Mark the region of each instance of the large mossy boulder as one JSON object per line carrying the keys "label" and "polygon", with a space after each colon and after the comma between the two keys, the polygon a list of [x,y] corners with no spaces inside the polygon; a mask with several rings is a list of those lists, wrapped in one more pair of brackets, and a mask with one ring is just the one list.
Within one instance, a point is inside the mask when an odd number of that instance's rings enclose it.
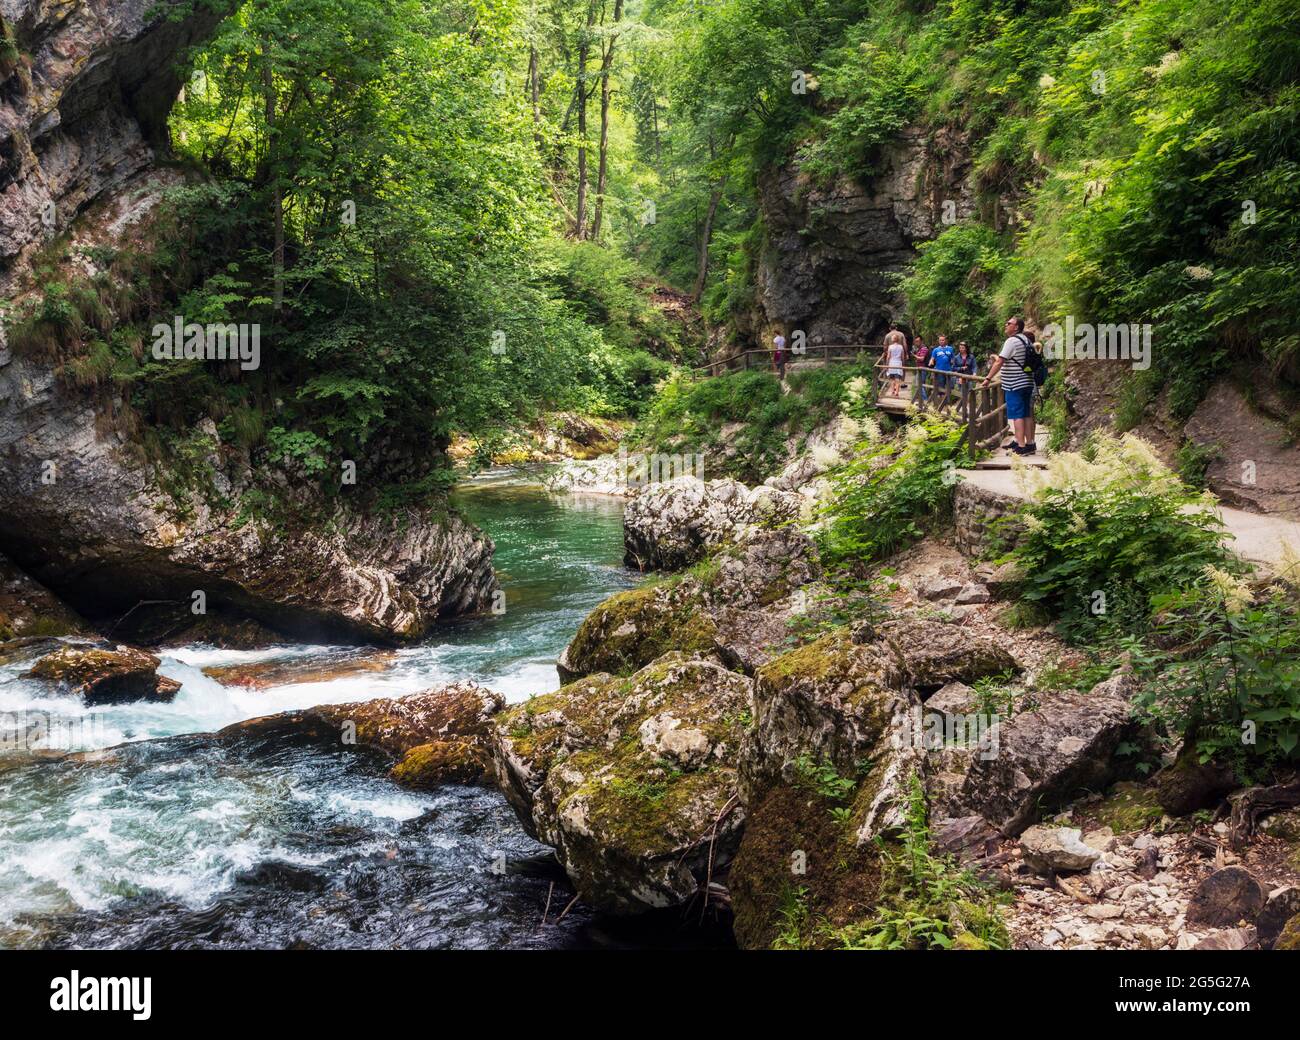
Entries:
{"label": "large mossy boulder", "polygon": [[669,651],[716,652],[725,663],[748,673],[781,651],[788,637],[790,620],[807,610],[808,591],[821,575],[811,539],[791,527],[775,531],[754,530],[688,572],[665,581],[617,594],[603,602],[586,618],[556,663],[563,683],[600,671],[626,676]]}
{"label": "large mossy boulder", "polygon": [[742,786],[748,801],[757,801],[770,786],[796,781],[798,772],[809,764],[828,765],[855,784],[851,813],[859,844],[901,827],[912,782],[927,770],[929,748],[922,723],[922,693],[950,682],[967,682],[1016,668],[1015,661],[991,640],[960,625],[917,618],[897,618],[876,626],[866,622],[834,631],[770,661],[756,671],[754,727],[748,732],[742,756]]}
{"label": "large mossy boulder", "polygon": [[627,676],[670,650],[689,652],[709,652],[713,650],[717,627],[703,606],[698,588],[692,580],[656,584],[621,592],[604,601],[589,614],[557,661],[557,669],[563,684],[596,672]]}
{"label": "large mossy boulder", "polygon": [[248,720],[226,727],[217,734],[218,739],[248,743],[271,751],[287,745],[309,745],[371,755],[391,765],[390,777],[404,786],[426,789],[445,783],[490,783],[494,775],[487,750],[493,717],[505,706],[501,695],[465,681],[399,697],[340,704],[327,704]]}
{"label": "large mossy boulder", "polygon": [[36,661],[24,677],[45,680],[55,684],[60,690],[80,696],[87,705],[117,704],[138,701],[170,702],[181,688],[181,683],[158,674],[159,658],[143,650],[125,646],[106,648],[67,645],[60,647]]}
{"label": "large mossy boulder", "polygon": [[860,646],[843,627],[760,667],[755,676],[754,724],[746,733],[741,759],[742,790],[747,803],[757,803],[775,786],[798,783],[800,773],[812,767],[828,767],[855,785],[852,814],[860,842],[900,826],[909,783],[923,768],[921,750],[898,738],[919,698],[906,687],[890,648],[882,642]]}
{"label": "large mossy boulder", "polygon": [[584,902],[617,913],[632,913],[680,904],[693,898],[726,867],[738,844],[745,814],[738,798],[736,763],[742,736],[751,712],[751,680],[707,658],[674,652],[663,656],[626,679],[604,673],[592,675],[503,711],[493,725],[493,760],[500,785],[529,834],[553,847]]}

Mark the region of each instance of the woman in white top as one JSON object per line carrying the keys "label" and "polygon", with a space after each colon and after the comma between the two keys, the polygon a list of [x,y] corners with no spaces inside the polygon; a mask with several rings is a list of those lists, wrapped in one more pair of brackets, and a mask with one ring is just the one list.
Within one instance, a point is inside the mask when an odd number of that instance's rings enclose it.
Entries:
{"label": "woman in white top", "polygon": [[892,331],[886,339],[882,360],[885,364],[887,369],[886,374],[891,386],[890,396],[896,397],[900,395],[904,373],[903,368],[906,357],[906,348],[905,341],[900,333],[895,339]]}

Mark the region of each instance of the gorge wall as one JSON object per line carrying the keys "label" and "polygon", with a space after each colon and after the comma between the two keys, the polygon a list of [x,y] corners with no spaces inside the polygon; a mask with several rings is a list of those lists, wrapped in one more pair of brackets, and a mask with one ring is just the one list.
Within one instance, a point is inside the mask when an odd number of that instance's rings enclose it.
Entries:
{"label": "gorge wall", "polygon": [[879,151],[876,175],[862,182],[843,177],[821,186],[794,161],[765,169],[758,176],[758,203],[765,234],[757,269],[755,303],[738,321],[740,336],[755,343],[766,343],[778,328],[805,331],[809,343],[878,343],[902,308],[894,282],[916,256],[916,244],[934,237],[945,223],[971,218],[976,206],[970,182],[970,148],[964,134],[912,127]]}

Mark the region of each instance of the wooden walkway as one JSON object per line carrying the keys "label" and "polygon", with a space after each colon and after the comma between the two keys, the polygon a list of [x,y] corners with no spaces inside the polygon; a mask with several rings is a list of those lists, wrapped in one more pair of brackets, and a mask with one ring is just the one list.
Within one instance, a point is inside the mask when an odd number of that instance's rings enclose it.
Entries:
{"label": "wooden walkway", "polygon": [[[887,414],[899,416],[925,411],[945,412],[957,419],[964,427],[963,442],[974,454],[990,450],[1011,457],[999,450],[1008,430],[1005,402],[1000,385],[981,387],[982,377],[908,366],[903,368],[904,380],[896,397],[886,377],[883,361],[875,362],[877,408]],[[867,344],[820,344],[806,346],[801,351],[789,350],[787,372],[835,363],[859,363],[882,356],[884,346]],[[772,350],[751,349],[690,370],[694,378],[707,378],[735,371],[774,370]],[[1025,459],[1032,464],[1039,462],[1038,455]]]}
{"label": "wooden walkway", "polygon": [[[889,414],[904,415],[926,412],[944,413],[954,417],[964,428],[962,442],[974,455],[978,452],[999,450],[1008,430],[1005,401],[1000,384],[982,386],[983,377],[910,366],[903,367],[903,380],[896,393],[887,376],[884,362],[875,365],[877,408]],[[1038,455],[1025,460],[1037,463]]]}

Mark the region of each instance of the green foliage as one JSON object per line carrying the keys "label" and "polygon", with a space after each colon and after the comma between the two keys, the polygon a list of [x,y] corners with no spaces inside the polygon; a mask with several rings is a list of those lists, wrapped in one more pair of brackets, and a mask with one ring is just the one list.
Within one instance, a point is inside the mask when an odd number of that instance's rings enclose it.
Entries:
{"label": "green foliage", "polygon": [[1006,245],[992,229],[980,224],[957,224],[947,229],[936,238],[920,245],[920,255],[911,271],[899,284],[914,322],[932,338],[940,332],[947,334],[950,344],[967,339],[974,353],[978,353],[977,345],[993,341],[1000,325],[995,319],[992,289],[994,282],[1007,266]]}
{"label": "green foliage", "polygon": [[1300,614],[1294,594],[1277,585],[1254,603],[1247,588],[1227,574],[1209,574],[1193,586],[1156,597],[1162,644],[1175,648],[1140,655],[1145,680],[1137,703],[1147,716],[1193,744],[1202,761],[1216,760],[1232,765],[1242,779],[1264,779],[1273,769],[1300,761]]}
{"label": "green foliage", "polygon": [[817,537],[822,558],[829,570],[841,570],[847,578],[858,571],[863,565],[882,558],[924,535],[928,525],[950,514],[957,467],[964,459],[960,426],[945,418],[925,413],[918,416],[897,438],[860,444],[852,461],[835,474],[833,500],[826,508],[826,523]]}
{"label": "green foliage", "polygon": [[797,781],[829,802],[843,802],[851,796],[857,785],[857,780],[842,776],[833,763],[825,760],[815,760],[804,754],[793,763]]}
{"label": "green foliage", "polygon": [[1015,561],[1022,576],[1018,598],[1046,609],[1062,635],[1072,640],[1095,642],[1146,631],[1158,596],[1201,580],[1207,566],[1237,567],[1224,545],[1220,521],[1208,503],[1188,489],[1164,467],[1144,443],[1129,435],[1096,437],[1082,453],[1057,455],[1046,481],[1009,522],[1020,533],[1016,546],[1005,559]]}
{"label": "green foliage", "polygon": [[[790,393],[784,393],[773,374],[755,369],[695,380],[680,374],[664,383],[629,438],[629,443],[655,451],[704,452],[707,475],[711,477],[727,474],[756,484],[779,469],[786,460],[787,438],[805,436],[837,414],[848,381],[863,374],[856,365],[832,365],[792,374],[789,378]],[[735,423],[735,428],[727,439],[722,432]]]}
{"label": "green foliage", "polygon": [[967,935],[978,942],[956,943],[974,948],[1003,949],[1011,944],[990,891],[971,874],[959,868],[951,857],[935,855],[931,850],[925,794],[919,777],[912,777],[906,824],[897,847],[882,846],[883,881],[881,903],[871,917],[841,930],[836,936],[842,948],[862,950],[899,949],[951,949],[960,936]]}

